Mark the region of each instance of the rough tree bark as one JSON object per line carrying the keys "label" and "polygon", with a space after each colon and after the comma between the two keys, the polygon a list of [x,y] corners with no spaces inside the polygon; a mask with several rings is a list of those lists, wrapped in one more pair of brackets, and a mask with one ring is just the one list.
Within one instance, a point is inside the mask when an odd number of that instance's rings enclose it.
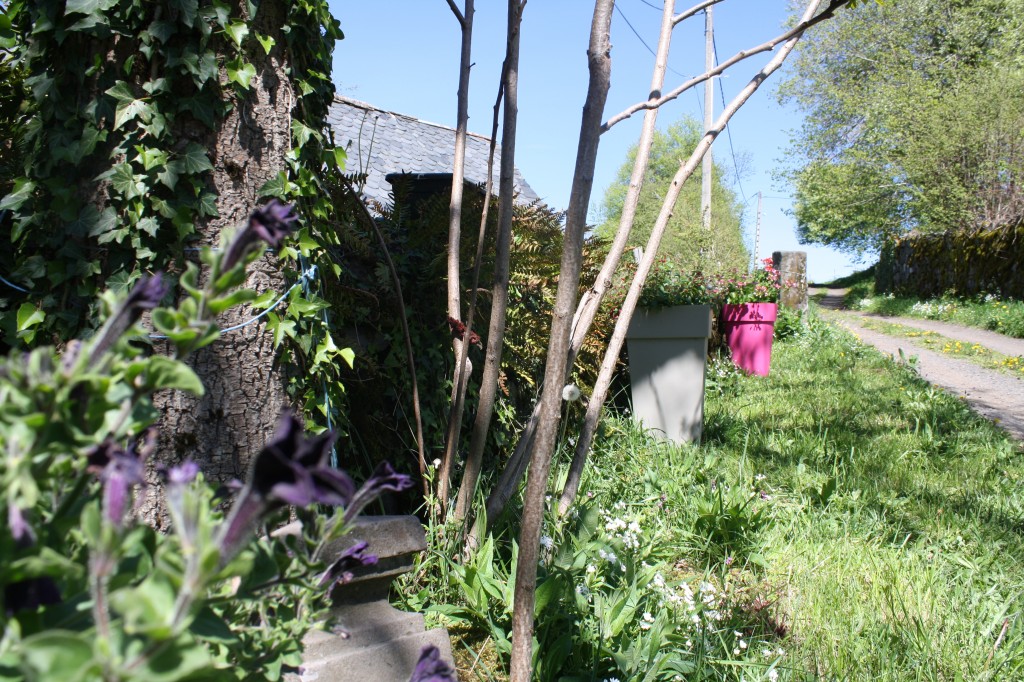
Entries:
{"label": "rough tree bark", "polygon": [[[690,157],[682,163],[670,185],[645,250],[624,301],[589,402],[559,506],[559,513],[564,515],[575,499],[583,470],[618,358],[620,353],[643,286],[657,255],[657,251],[683,185],[689,178],[708,152],[714,140],[724,129],[730,119],[768,77],[780,67],[796,45],[803,32],[802,30],[786,41],[783,47],[729,104],[703,137]],[[798,26],[806,26],[820,6],[821,0],[811,0]]]}
{"label": "rough tree bark", "polygon": [[[224,335],[219,341],[197,353],[188,361],[207,387],[202,399],[177,391],[157,396],[154,402],[163,415],[160,421],[161,445],[151,462],[150,483],[142,513],[147,520],[161,525],[161,487],[153,469],[153,463],[172,464],[190,457],[198,463],[209,480],[224,481],[244,477],[251,459],[272,433],[282,407],[286,404],[285,379],[272,342],[272,336],[261,322]],[[222,230],[241,225],[258,204],[257,194],[262,185],[285,169],[285,156],[291,146],[290,131],[295,95],[287,73],[290,65],[286,39],[281,30],[288,12],[284,0],[259,2],[253,24],[261,34],[272,36],[277,43],[268,54],[258,47],[246,55],[257,71],[249,90],[235,97],[234,108],[214,133],[203,130],[182,130],[182,138],[194,140],[211,150],[212,184],[217,194],[218,217],[197,225],[201,243],[217,246]],[[261,293],[267,290],[283,291],[285,282],[277,256],[269,253],[251,266],[247,286]],[[222,329],[249,320],[252,312],[244,306],[217,319]],[[236,3],[232,11],[247,17],[247,3]],[[221,80],[226,92],[232,92],[224,74]]]}
{"label": "rough tree bark", "polygon": [[596,0],[594,10],[588,52],[590,78],[582,118],[576,163],[567,215],[558,289],[554,306],[543,386],[540,401],[540,420],[532,453],[524,504],[515,584],[510,682],[528,682],[531,677],[531,652],[539,544],[544,511],[544,499],[558,428],[562,397],[562,383],[554,380],[565,376],[571,326],[579,282],[587,210],[591,196],[601,130],[601,121],[610,83],[611,62],[610,26],[614,0]]}
{"label": "rough tree bark", "polygon": [[520,31],[525,0],[508,0],[507,52],[502,76],[502,86],[504,99],[499,187],[499,211],[491,310],[487,338],[487,345],[477,409],[470,441],[469,453],[456,507],[455,517],[463,519],[471,505],[480,471],[483,454],[497,396],[508,304],[510,257],[514,200],[515,145],[518,110],[517,104]]}

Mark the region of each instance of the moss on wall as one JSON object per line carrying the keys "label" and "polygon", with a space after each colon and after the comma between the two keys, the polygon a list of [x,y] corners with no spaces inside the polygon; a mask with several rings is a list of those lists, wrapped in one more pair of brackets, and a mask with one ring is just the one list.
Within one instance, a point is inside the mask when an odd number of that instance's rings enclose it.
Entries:
{"label": "moss on wall", "polygon": [[932,234],[913,233],[898,239],[888,248],[884,250],[876,274],[876,290],[927,298],[949,293],[964,296],[992,293],[1005,297],[1024,299],[1024,222],[1017,226],[985,231],[964,232],[960,231]]}

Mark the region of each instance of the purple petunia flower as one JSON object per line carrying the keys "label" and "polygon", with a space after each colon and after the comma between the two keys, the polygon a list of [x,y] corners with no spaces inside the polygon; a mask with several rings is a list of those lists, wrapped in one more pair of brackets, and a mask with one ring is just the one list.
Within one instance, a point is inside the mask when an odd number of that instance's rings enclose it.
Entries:
{"label": "purple petunia flower", "polygon": [[455,671],[448,663],[441,659],[440,651],[436,646],[430,645],[422,650],[420,658],[410,678],[410,682],[457,682],[457,676]]}
{"label": "purple petunia flower", "polygon": [[355,485],[345,473],[329,466],[327,461],[336,435],[331,431],[309,438],[305,436],[301,420],[293,414],[286,412],[281,416],[276,433],[255,458],[250,482],[252,490],[274,506],[291,505],[303,507],[315,503],[337,506],[347,505],[355,493]]}
{"label": "purple petunia flower", "polygon": [[364,541],[360,541],[350,547],[346,548],[324,573],[319,582],[320,587],[338,582],[347,583],[353,579],[352,569],[364,566],[375,565],[378,560],[377,556],[364,553],[369,544]]}
{"label": "purple petunia flower", "polygon": [[249,481],[242,490],[232,509],[221,537],[222,563],[232,557],[262,515],[271,510],[287,505],[304,507],[314,503],[336,506],[346,506],[355,494],[355,485],[344,472],[332,468],[326,463],[336,435],[330,431],[311,438],[306,438],[301,420],[286,409],[282,414],[275,434],[255,457]]}
{"label": "purple petunia flower", "polygon": [[367,480],[355,495],[346,510],[344,522],[348,523],[358,515],[366,505],[370,503],[385,492],[400,492],[413,486],[412,478],[407,475],[397,473],[388,462],[381,462],[376,468],[371,478]]}
{"label": "purple petunia flower", "polygon": [[283,203],[273,198],[269,203],[253,212],[246,227],[239,231],[227,248],[221,266],[224,271],[230,270],[241,261],[252,246],[261,240],[275,248],[293,231],[298,218],[292,205]]}

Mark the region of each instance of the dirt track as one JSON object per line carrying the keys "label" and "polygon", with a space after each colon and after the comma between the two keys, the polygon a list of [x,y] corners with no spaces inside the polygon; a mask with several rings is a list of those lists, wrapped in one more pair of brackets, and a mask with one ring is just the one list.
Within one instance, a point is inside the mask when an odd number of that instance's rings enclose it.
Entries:
{"label": "dirt track", "polygon": [[893,337],[867,328],[861,323],[864,318],[876,318],[919,329],[932,331],[962,341],[979,344],[1004,355],[1017,356],[1024,355],[1024,340],[1011,338],[989,331],[946,323],[914,318],[870,316],[858,312],[842,310],[843,290],[829,289],[826,296],[819,302],[825,317],[855,334],[863,341],[888,354],[898,356],[901,348],[906,356],[918,356],[918,372],[927,381],[964,397],[979,414],[995,421],[1018,440],[1024,440],[1024,379],[982,367],[966,359],[956,358],[915,345],[910,339]]}

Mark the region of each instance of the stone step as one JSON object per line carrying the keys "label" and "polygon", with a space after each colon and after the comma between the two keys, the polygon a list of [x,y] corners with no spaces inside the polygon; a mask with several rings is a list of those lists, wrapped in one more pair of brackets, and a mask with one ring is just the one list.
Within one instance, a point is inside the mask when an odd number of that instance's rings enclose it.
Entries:
{"label": "stone step", "polygon": [[373,646],[348,647],[346,641],[334,641],[339,645],[331,654],[321,658],[311,656],[307,651],[300,678],[301,682],[408,682],[424,647],[431,645],[438,647],[444,660],[452,661],[450,642],[446,631],[442,628],[405,635]]}
{"label": "stone step", "polygon": [[311,632],[304,641],[305,657],[312,661],[344,648],[365,647],[424,631],[424,617],[420,614],[400,611],[386,604],[370,603],[350,606],[331,614],[331,627],[328,631],[319,630]]}

